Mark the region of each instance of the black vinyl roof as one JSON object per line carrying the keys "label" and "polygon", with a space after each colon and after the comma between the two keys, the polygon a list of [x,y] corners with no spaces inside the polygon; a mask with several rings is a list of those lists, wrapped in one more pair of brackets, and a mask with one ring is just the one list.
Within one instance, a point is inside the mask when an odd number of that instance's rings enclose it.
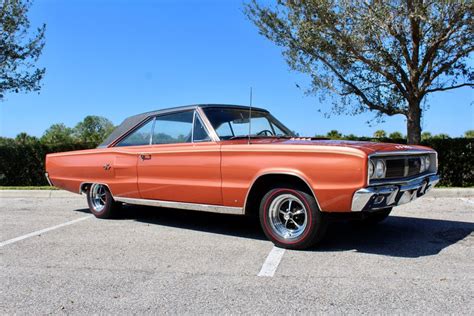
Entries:
{"label": "black vinyl roof", "polygon": [[[107,147],[124,134],[134,127],[148,118],[157,115],[196,109],[197,108],[230,108],[245,109],[249,109],[249,106],[236,105],[222,104],[194,104],[196,105],[191,105],[168,108],[143,113],[128,117],[118,126],[114,130],[97,148],[102,148]],[[268,112],[267,110],[260,108],[252,106],[252,110]]]}

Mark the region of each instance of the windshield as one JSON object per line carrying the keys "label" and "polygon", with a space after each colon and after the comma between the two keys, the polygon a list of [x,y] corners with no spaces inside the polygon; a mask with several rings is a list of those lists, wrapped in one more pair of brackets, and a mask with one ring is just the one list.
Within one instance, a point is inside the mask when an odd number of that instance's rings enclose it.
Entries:
{"label": "windshield", "polygon": [[249,109],[221,108],[205,108],[204,111],[207,117],[218,135],[220,139],[229,139],[243,137],[248,137],[249,131],[249,122],[251,127],[250,136],[253,137],[291,137],[292,133],[288,129],[267,112],[252,110],[251,117],[249,121]]}

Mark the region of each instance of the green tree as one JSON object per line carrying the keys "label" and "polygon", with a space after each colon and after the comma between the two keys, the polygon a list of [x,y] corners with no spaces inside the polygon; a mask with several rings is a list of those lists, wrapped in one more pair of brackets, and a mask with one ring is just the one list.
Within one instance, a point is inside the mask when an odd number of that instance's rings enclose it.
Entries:
{"label": "green tree", "polygon": [[27,144],[32,144],[39,143],[39,139],[37,137],[26,134],[28,133],[23,132],[21,133],[19,133],[15,138],[15,142],[26,145]]}
{"label": "green tree", "polygon": [[293,70],[309,74],[312,79],[311,91],[320,94],[334,96],[334,112],[339,113],[345,112],[358,113],[366,110],[375,111],[377,117],[403,115],[407,118],[407,138],[409,144],[418,144],[421,139],[421,122],[423,102],[428,94],[467,86],[473,87],[474,70],[467,62],[474,49],[474,25],[473,21],[474,1],[432,1],[412,0],[360,1],[301,0],[277,1],[277,5],[265,5],[253,0],[246,7],[246,14],[257,26],[261,34],[283,48],[287,62]]}
{"label": "green tree", "polygon": [[404,137],[402,133],[397,131],[390,133],[389,136],[390,139],[403,139]]}
{"label": "green tree", "polygon": [[447,134],[443,133],[438,134],[431,137],[434,139],[448,139],[452,138]]}
{"label": "green tree", "polygon": [[72,144],[74,141],[73,133],[73,129],[66,126],[62,123],[57,124],[53,124],[46,130],[41,138],[41,142],[45,144]]}
{"label": "green tree", "polygon": [[423,132],[421,135],[421,140],[427,140],[432,138],[433,137],[431,133],[429,132]]}
{"label": "green tree", "polygon": [[82,122],[80,122],[75,126],[73,134],[78,140],[82,142],[87,143],[94,145],[98,145],[113,131],[114,127],[111,121],[106,118],[98,116],[86,116]]}
{"label": "green tree", "polygon": [[336,130],[331,130],[331,131],[327,133],[326,137],[332,139],[340,139],[342,138],[342,134],[340,133]]}
{"label": "green tree", "polygon": [[469,130],[465,132],[464,135],[465,138],[474,138],[474,130]]}
{"label": "green tree", "polygon": [[5,137],[0,137],[0,146],[3,145],[14,145],[15,141],[14,139]]}
{"label": "green tree", "polygon": [[386,138],[386,132],[383,130],[378,130],[374,132],[373,137],[376,138]]}
{"label": "green tree", "polygon": [[350,135],[346,135],[342,138],[349,140],[356,140],[359,138],[354,134],[348,134]]}
{"label": "green tree", "polygon": [[28,36],[31,34],[29,30],[30,24],[27,14],[31,4],[31,0],[3,0],[0,4],[0,101],[2,101],[6,92],[37,91],[40,89],[40,82],[45,73],[45,69],[35,67],[35,64],[40,56],[44,46],[45,24],[38,28],[31,38]]}

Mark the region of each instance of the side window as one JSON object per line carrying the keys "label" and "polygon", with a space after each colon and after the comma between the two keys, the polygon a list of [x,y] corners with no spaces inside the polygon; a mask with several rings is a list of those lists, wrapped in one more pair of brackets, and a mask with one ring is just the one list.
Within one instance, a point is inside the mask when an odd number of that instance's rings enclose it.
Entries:
{"label": "side window", "polygon": [[126,146],[133,146],[148,145],[150,144],[150,140],[153,123],[153,118],[133,132],[122,140],[116,145],[117,147]]}
{"label": "side window", "polygon": [[209,141],[211,140],[198,114],[195,112],[194,126],[193,135],[193,141],[196,142],[202,142]]}
{"label": "side window", "polygon": [[188,143],[192,141],[193,111],[188,111],[186,112],[182,112],[159,116],[156,117],[155,122],[154,129],[152,137],[152,144]]}

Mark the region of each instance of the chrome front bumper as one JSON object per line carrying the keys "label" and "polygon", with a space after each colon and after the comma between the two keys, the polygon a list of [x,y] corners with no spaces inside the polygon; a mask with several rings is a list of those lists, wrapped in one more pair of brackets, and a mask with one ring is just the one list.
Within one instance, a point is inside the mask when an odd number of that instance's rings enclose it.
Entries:
{"label": "chrome front bumper", "polygon": [[355,192],[352,201],[352,211],[355,212],[376,210],[408,203],[425,194],[438,183],[440,179],[438,175],[432,175],[397,184],[374,186],[360,189]]}

